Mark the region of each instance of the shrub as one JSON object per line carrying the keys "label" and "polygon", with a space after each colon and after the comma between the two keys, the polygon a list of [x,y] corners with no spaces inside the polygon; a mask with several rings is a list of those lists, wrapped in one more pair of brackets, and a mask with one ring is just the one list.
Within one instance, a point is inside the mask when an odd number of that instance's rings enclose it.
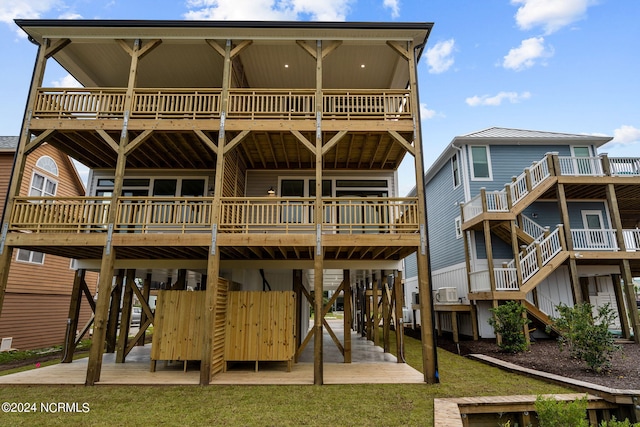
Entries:
{"label": "shrub", "polygon": [[526,311],[525,307],[515,301],[509,301],[504,304],[489,310],[494,316],[487,321],[494,329],[495,333],[501,335],[503,341],[499,345],[500,349],[505,352],[516,353],[527,350],[528,346],[524,332],[524,327],[531,322],[524,315]]}
{"label": "shrub", "polygon": [[593,316],[593,306],[587,302],[570,307],[562,304],[556,307],[561,316],[553,320],[553,327],[560,333],[559,342],[561,349],[568,348],[571,356],[583,361],[595,372],[599,373],[611,367],[611,360],[615,352],[620,351],[621,347],[615,344],[613,335],[609,332],[608,328],[614,317],[613,311],[608,304],[598,308],[597,315]]}
{"label": "shrub", "polygon": [[542,396],[537,396],[535,407],[540,427],[588,427],[589,424],[586,418],[587,400],[586,396],[571,402],[559,401],[552,397],[546,398]]}
{"label": "shrub", "polygon": [[607,421],[602,421],[599,425],[599,427],[640,427],[640,423],[634,423],[632,424],[627,418],[623,421],[619,421],[613,416],[611,420]]}

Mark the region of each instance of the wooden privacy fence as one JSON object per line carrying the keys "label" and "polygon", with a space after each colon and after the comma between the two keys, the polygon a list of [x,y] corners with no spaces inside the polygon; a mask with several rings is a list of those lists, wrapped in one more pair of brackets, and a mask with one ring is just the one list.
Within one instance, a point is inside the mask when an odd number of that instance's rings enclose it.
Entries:
{"label": "wooden privacy fence", "polygon": [[[158,292],[154,322],[154,330],[151,354],[151,370],[155,371],[157,360],[178,361],[202,360],[204,340],[207,329],[205,324],[206,298],[206,291],[170,291],[164,290]],[[214,340],[211,357],[212,359],[211,376],[223,371],[224,344],[228,281],[219,278],[215,305],[214,322]]]}
{"label": "wooden privacy fence", "polygon": [[288,291],[270,291],[266,292],[252,291],[236,291],[228,293],[227,320],[224,357],[226,364],[231,361],[253,361],[257,372],[259,361],[286,361],[290,372],[295,350],[296,341],[295,320],[295,293]]}

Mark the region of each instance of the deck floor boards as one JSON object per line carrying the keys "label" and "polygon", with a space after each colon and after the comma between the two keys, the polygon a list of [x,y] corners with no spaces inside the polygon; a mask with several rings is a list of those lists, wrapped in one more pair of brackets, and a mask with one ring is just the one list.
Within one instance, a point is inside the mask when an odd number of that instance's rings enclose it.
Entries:
{"label": "deck floor boards", "polygon": [[[352,363],[348,364],[342,363],[342,356],[325,330],[323,343],[324,363],[324,384],[369,384],[424,383],[424,377],[421,373],[405,363],[397,363],[394,356],[384,352],[381,348],[352,332]],[[199,371],[192,363],[188,364],[186,373],[182,362],[173,362],[166,365],[162,361],[158,361],[156,372],[150,372],[150,359],[151,346],[134,347],[124,363],[115,364],[115,354],[104,354],[100,381],[96,384],[125,385],[199,385]],[[258,372],[255,372],[255,363],[247,363],[230,364],[229,370],[214,377],[210,384],[241,385],[310,385],[314,383],[313,354],[312,342],[303,352],[298,363],[293,364],[291,372],[287,372],[287,362],[260,362]],[[89,359],[83,358],[68,364],[58,364],[4,376],[0,376],[0,384],[84,384]],[[343,336],[342,320],[329,320],[330,325],[341,341]]]}

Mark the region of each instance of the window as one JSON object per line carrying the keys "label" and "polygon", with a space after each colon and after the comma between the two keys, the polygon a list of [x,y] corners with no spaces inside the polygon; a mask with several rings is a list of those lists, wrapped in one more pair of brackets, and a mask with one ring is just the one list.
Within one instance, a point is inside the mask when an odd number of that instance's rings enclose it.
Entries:
{"label": "window", "polygon": [[472,164],[472,179],[477,180],[492,180],[491,164],[489,150],[488,146],[471,146],[470,149]]}
{"label": "window", "polygon": [[36,167],[37,167],[46,171],[55,176],[58,176],[58,168],[56,163],[51,157],[47,156],[41,156],[36,163]]}
{"label": "window", "polygon": [[461,216],[457,216],[454,221],[455,227],[455,233],[456,239],[459,239],[463,237],[462,231],[461,220]]}
{"label": "window", "polygon": [[453,180],[453,184],[454,188],[457,188],[460,184],[461,183],[460,176],[460,171],[457,152],[452,156],[451,160],[452,170]]}
{"label": "window", "polygon": [[33,175],[30,189],[29,196],[55,196],[57,187],[57,183],[49,178],[34,171]]}
{"label": "window", "polygon": [[44,264],[44,254],[40,252],[31,251],[22,249],[17,250],[16,260],[20,262],[24,262],[36,264]]}

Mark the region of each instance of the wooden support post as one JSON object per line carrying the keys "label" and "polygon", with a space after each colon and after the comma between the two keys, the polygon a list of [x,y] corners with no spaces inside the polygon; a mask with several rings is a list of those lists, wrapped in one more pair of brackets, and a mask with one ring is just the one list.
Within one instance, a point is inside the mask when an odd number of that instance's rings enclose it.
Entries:
{"label": "wooden support post", "polygon": [[457,313],[456,311],[452,310],[451,313],[452,330],[453,334],[453,339],[454,343],[458,343],[459,341],[459,337]]}
{"label": "wooden support post", "polygon": [[85,276],[86,270],[80,269],[75,272],[71,296],[66,336],[65,339],[62,363],[71,363],[73,359],[73,355],[76,347],[76,333],[78,326],[81,304],[83,296],[82,285]]}
{"label": "wooden support post", "polygon": [[124,293],[120,323],[119,334],[117,344],[116,359],[116,363],[125,363],[126,351],[130,327],[133,298],[133,287],[136,286],[135,281],[135,277],[136,269],[128,269],[126,272],[126,276],[124,286]]}
{"label": "wooden support post", "polygon": [[568,260],[569,270],[569,275],[572,292],[574,304],[580,304],[584,302],[585,296],[581,293],[580,280],[577,269],[577,264],[575,258],[571,258]]}
{"label": "wooden support post", "polygon": [[295,294],[296,302],[296,321],[295,328],[296,346],[295,344],[296,351],[294,357],[294,362],[297,363],[298,361],[298,350],[301,346],[303,333],[302,328],[302,308],[303,298],[302,287],[304,286],[302,282],[302,270],[296,269],[293,272],[293,289]]}
{"label": "wooden support post", "polygon": [[627,312],[623,290],[623,282],[619,274],[612,274],[611,277],[614,289],[614,293],[616,300],[616,304],[618,313],[618,317],[620,321],[622,333],[625,339],[631,339],[631,328],[628,317]]}
{"label": "wooden support post", "polygon": [[472,303],[470,304],[471,308],[471,318],[472,326],[473,340],[478,340],[479,338],[479,334],[477,318],[477,309],[476,304]]}
{"label": "wooden support post", "polygon": [[[143,288],[142,292],[144,300],[148,305],[149,302],[150,290],[152,275],[151,273],[147,273],[143,283]],[[141,328],[147,320],[147,315],[145,311],[146,310],[142,310],[140,322]],[[140,346],[144,346],[146,337],[146,330],[142,335],[138,341],[136,345]]]}
{"label": "wooden support post", "polygon": [[512,246],[512,251],[514,255],[515,264],[517,281],[518,286],[519,290],[522,286],[522,270],[520,262],[519,252],[519,247],[517,233],[517,226],[515,220],[511,220],[510,223],[511,240]]}
{"label": "wooden support post", "polygon": [[380,314],[378,305],[380,296],[380,285],[381,279],[378,274],[374,274],[374,277],[372,283],[372,338],[374,345],[379,346],[380,342],[379,326]]}
{"label": "wooden support post", "polygon": [[396,344],[397,363],[403,363],[404,347],[403,345],[404,341],[403,311],[404,300],[403,296],[404,296],[402,280],[402,271],[397,271],[394,278],[393,289],[395,313],[395,322]]}
{"label": "wooden support post", "polygon": [[178,271],[178,275],[175,283],[173,284],[172,289],[175,290],[185,290],[186,288],[186,269],[179,269]]}
{"label": "wooden support post", "polygon": [[343,280],[344,284],[343,289],[343,302],[344,310],[343,314],[344,328],[344,363],[352,363],[352,344],[351,340],[352,322],[352,296],[351,289],[350,270],[346,269],[343,272]]}
{"label": "wooden support post", "polygon": [[208,385],[212,377],[212,363],[215,334],[216,303],[218,296],[219,271],[220,251],[216,249],[214,254],[210,253],[215,250],[211,247],[208,258],[207,269],[207,288],[205,298],[205,314],[204,319],[205,323],[203,352],[202,353],[200,373],[200,385]]}
{"label": "wooden support post", "polygon": [[4,297],[6,290],[13,252],[13,248],[5,246],[3,251],[0,255],[0,314],[1,316]]}
{"label": "wooden support post", "polygon": [[323,310],[323,256],[316,254],[314,261],[314,342],[314,385],[323,385],[323,320],[322,316]]}
{"label": "wooden support post", "polygon": [[106,353],[111,353],[115,352],[117,337],[118,324],[120,316],[120,309],[123,283],[124,279],[124,270],[119,270],[116,279],[115,286],[109,290],[110,299],[110,306],[108,314],[108,320],[106,332]]}
{"label": "wooden support post", "polygon": [[492,248],[491,238],[490,223],[489,221],[483,221],[483,233],[488,267],[490,284],[490,288],[492,293],[496,292],[496,284],[494,270],[494,266]]}
{"label": "wooden support post", "polygon": [[[531,342],[529,328],[529,324],[525,323],[523,327],[523,332],[527,348],[529,346]],[[520,302],[524,310],[522,314],[523,319],[528,319],[526,307],[525,300],[521,300]]]}
{"label": "wooden support post", "polygon": [[391,315],[390,301],[389,299],[390,293],[388,281],[388,277],[387,273],[383,270],[382,283],[382,310],[383,332],[382,336],[383,346],[383,351],[387,354],[390,350],[390,313]]}
{"label": "wooden support post", "polygon": [[97,300],[93,334],[89,357],[85,383],[87,385],[93,385],[100,380],[101,368],[107,329],[107,320],[109,312],[110,293],[113,279],[114,266],[116,255],[116,249],[112,247],[109,252],[105,247],[101,263],[100,274],[98,289],[98,300]]}
{"label": "wooden support post", "polygon": [[[502,344],[502,338],[501,334],[496,333],[496,344],[498,345]],[[492,307],[493,309],[497,309],[499,305],[499,304],[498,300],[494,299],[490,302],[492,302]],[[494,320],[497,320],[496,316],[494,314],[493,316]]]}
{"label": "wooden support post", "polygon": [[621,273],[624,285],[623,288],[626,299],[628,312],[629,312],[631,324],[634,334],[634,342],[639,345],[640,342],[640,318],[638,309],[635,302],[636,296],[634,287],[633,278],[631,271],[630,264],[628,259],[623,259],[620,265]]}

